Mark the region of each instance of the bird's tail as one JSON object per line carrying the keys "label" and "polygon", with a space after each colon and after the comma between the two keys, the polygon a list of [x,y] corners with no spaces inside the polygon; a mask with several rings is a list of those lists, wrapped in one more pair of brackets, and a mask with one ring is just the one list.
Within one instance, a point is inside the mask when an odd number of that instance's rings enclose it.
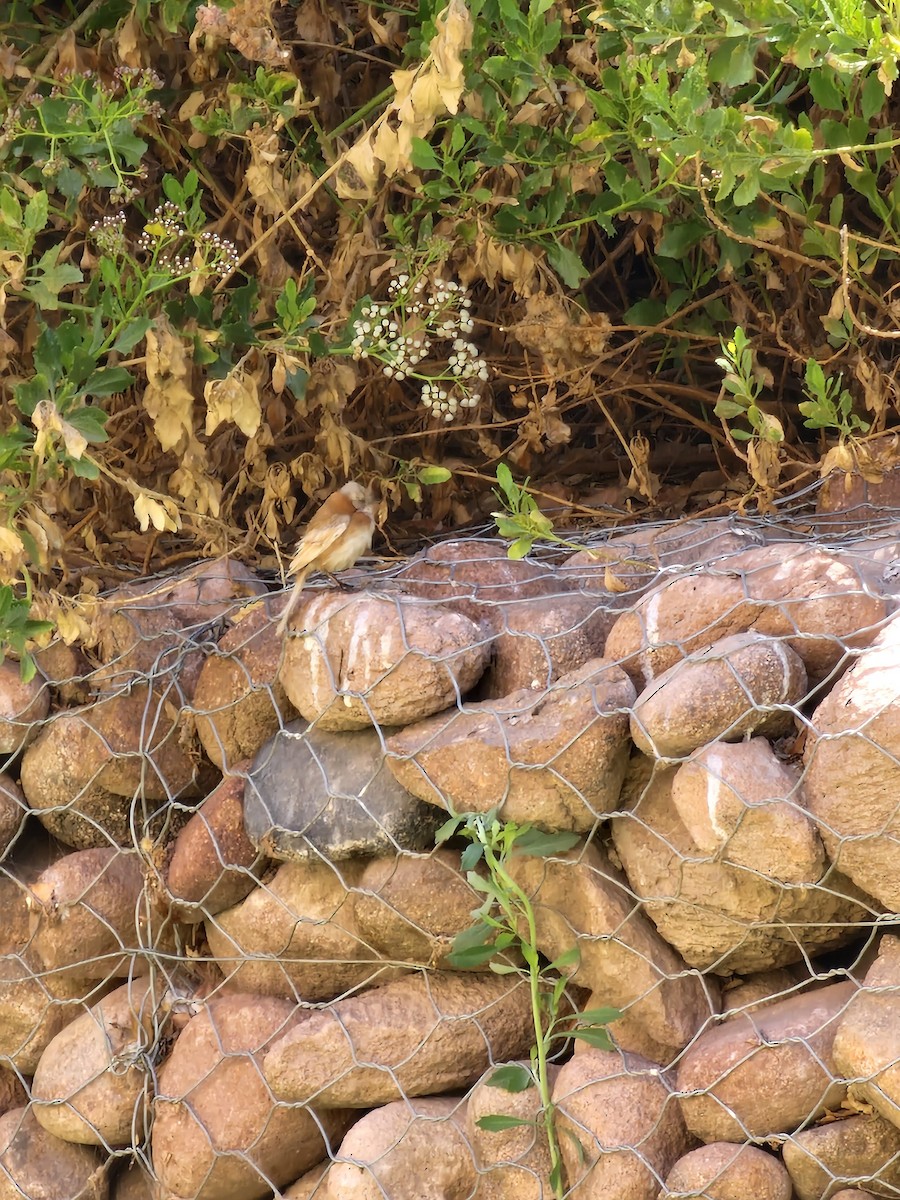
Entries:
{"label": "bird's tail", "polygon": [[302,599],[302,591],[309,569],[302,569],[296,575],[290,596],[277,625],[277,635],[282,638],[287,634],[290,621],[294,615]]}

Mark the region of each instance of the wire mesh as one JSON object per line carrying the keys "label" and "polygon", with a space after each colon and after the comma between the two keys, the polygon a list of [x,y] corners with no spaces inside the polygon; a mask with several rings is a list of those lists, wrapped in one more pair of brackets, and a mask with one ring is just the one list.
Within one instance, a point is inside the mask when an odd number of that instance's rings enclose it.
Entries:
{"label": "wire mesh", "polygon": [[[817,515],[798,505],[764,518],[689,520],[588,535],[575,555],[550,547],[513,562],[502,543],[482,536],[444,542],[389,568],[364,567],[348,589],[312,585],[284,639],[274,632],[285,598],[233,562],[210,563],[108,595],[99,603],[90,640],[38,652],[39,676],[26,686],[10,660],[0,666],[0,912],[0,1197],[194,1200],[472,1198],[775,1197],[900,1196],[900,871],[900,525],[869,508]],[[490,898],[526,898],[495,959],[458,954]],[[485,839],[529,827],[570,838],[510,855],[493,875]],[[559,1036],[538,1056],[540,1020],[596,1035],[596,1010],[608,1008],[608,1037]],[[553,1000],[536,1003],[537,976]]]}

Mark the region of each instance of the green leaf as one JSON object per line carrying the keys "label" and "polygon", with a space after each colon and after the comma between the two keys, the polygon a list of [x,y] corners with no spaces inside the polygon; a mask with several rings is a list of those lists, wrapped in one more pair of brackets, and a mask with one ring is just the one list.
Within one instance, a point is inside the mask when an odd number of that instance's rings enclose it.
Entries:
{"label": "green leaf", "polygon": [[524,558],[531,550],[534,538],[523,536],[516,539],[509,547],[507,553],[509,558],[513,560],[518,560]]}
{"label": "green leaf", "polygon": [[808,86],[815,102],[823,109],[839,112],[843,112],[845,105],[845,97],[838,85],[836,73],[831,68],[823,66],[812,70],[808,77]]}
{"label": "green leaf", "polygon": [[85,394],[97,397],[105,397],[126,391],[134,382],[134,376],[126,369],[122,367],[105,367],[94,371],[87,380],[84,386]]}
{"label": "green leaf", "polygon": [[[550,969],[558,971],[563,971],[569,967],[578,965],[581,958],[581,952],[577,942],[550,964]],[[565,983],[565,979],[561,982]]]}
{"label": "green leaf", "polygon": [[577,1028],[566,1033],[564,1037],[580,1040],[595,1048],[606,1050],[611,1050],[614,1044],[606,1028],[587,1029],[583,1028]]}
{"label": "green leaf", "polygon": [[451,817],[439,827],[435,834],[435,841],[438,846],[445,841],[454,836],[462,823],[462,819],[458,817]]}
{"label": "green leaf", "polygon": [[580,835],[569,832],[562,832],[550,833],[534,828],[530,828],[519,834],[515,842],[515,851],[538,857],[544,857],[558,854],[562,854],[576,846],[581,840]]}
{"label": "green leaf", "polygon": [[436,466],[429,466],[418,469],[417,475],[420,482],[425,485],[433,485],[445,482],[452,478],[452,472],[447,468]]}
{"label": "green leaf", "polygon": [[482,844],[478,842],[473,842],[464,850],[461,856],[461,869],[467,872],[472,871],[482,859],[484,854],[484,848]]}
{"label": "green leaf", "polygon": [[653,299],[644,299],[639,301],[626,310],[624,317],[625,321],[631,325],[653,327],[657,326],[666,316],[665,306],[663,302]]}
{"label": "green leaf", "polygon": [[501,1114],[493,1114],[479,1118],[475,1123],[480,1129],[490,1132],[498,1132],[524,1126],[535,1127],[535,1122],[527,1119]]}
{"label": "green leaf", "polygon": [[108,435],[105,428],[108,417],[107,413],[97,407],[85,405],[66,413],[64,418],[90,442],[101,443],[108,441]]}
{"label": "green leaf", "polygon": [[521,1064],[515,1063],[510,1063],[497,1068],[486,1082],[486,1086],[501,1089],[511,1093],[519,1093],[535,1086],[535,1080],[530,1070]]}
{"label": "green leaf", "polygon": [[590,275],[580,256],[562,244],[555,243],[547,247],[546,254],[550,264],[568,288],[575,289]]}
{"label": "green leaf", "polygon": [[425,139],[413,136],[410,154],[410,158],[414,167],[420,170],[426,170],[441,171],[441,165],[433,148]]}
{"label": "green leaf", "polygon": [[122,329],[112,347],[114,351],[125,354],[132,350],[144,337],[149,328],[153,325],[153,319],[149,317],[139,317],[129,323]]}
{"label": "green leaf", "polygon": [[620,1010],[614,1007],[601,1007],[597,1008],[585,1010],[577,1014],[577,1018],[580,1024],[589,1025],[597,1025],[610,1023],[621,1018],[622,1014]]}
{"label": "green leaf", "polygon": [[33,194],[26,206],[24,214],[24,228],[33,233],[41,232],[46,226],[49,213],[49,196],[44,190]]}
{"label": "green leaf", "polygon": [[488,945],[474,946],[458,951],[454,949],[447,956],[447,961],[451,966],[462,969],[485,965],[497,952],[493,944]]}

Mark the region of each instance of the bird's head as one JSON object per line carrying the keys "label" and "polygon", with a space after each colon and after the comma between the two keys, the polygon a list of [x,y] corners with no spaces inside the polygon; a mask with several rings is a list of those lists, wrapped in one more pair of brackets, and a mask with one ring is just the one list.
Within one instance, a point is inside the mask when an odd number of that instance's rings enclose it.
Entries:
{"label": "bird's head", "polygon": [[365,508],[369,500],[366,489],[360,484],[355,482],[351,482],[342,486],[339,490],[342,494],[346,496],[356,508],[361,509]]}

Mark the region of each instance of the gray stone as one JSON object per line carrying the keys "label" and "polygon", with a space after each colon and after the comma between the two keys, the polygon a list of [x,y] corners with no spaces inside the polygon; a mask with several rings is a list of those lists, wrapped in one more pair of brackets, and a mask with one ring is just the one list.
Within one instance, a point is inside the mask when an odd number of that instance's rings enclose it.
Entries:
{"label": "gray stone", "polygon": [[281,861],[323,856],[330,861],[392,854],[404,850],[418,852],[433,849],[435,832],[446,817],[441,810],[409,795],[386,766],[381,735],[375,729],[346,732],[327,732],[298,721],[279,731],[258,754],[246,783],[244,802],[246,834],[261,851]]}

